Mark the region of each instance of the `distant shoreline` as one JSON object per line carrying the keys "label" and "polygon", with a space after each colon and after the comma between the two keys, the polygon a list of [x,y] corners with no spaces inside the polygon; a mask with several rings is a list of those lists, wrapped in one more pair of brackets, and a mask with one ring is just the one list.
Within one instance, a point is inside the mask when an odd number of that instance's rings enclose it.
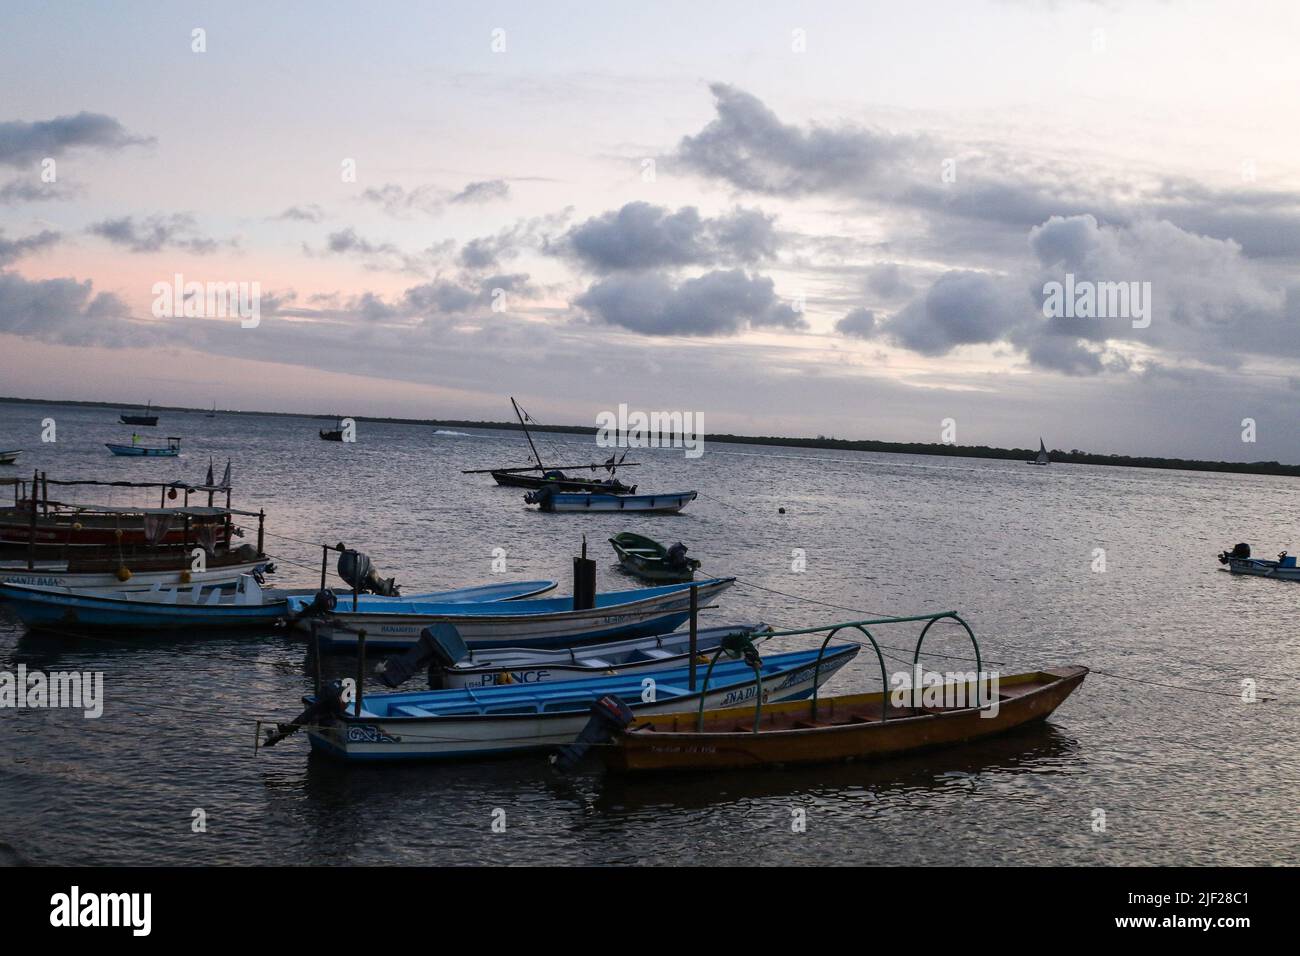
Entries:
{"label": "distant shoreline", "polygon": [[[705,440],[711,442],[788,447],[1020,461],[1032,461],[1037,454],[1035,449],[825,438],[795,438],[775,436],[752,436],[706,433]],[[1234,462],[1101,454],[1073,450],[1050,452],[1052,462],[1124,467],[1300,477],[1300,465],[1288,465],[1274,461]],[[419,419],[373,416],[351,416],[358,420],[401,425],[470,428],[522,431],[519,424],[514,422]],[[0,397],[0,403],[38,405],[57,405],[110,409],[120,413],[139,412],[138,406],[109,402]],[[333,421],[334,415],[291,412],[218,410],[218,416],[245,415],[310,418]],[[560,434],[593,435],[599,430],[594,426],[531,425],[530,430]],[[173,412],[211,414],[212,408],[151,405],[151,411],[156,413]]]}

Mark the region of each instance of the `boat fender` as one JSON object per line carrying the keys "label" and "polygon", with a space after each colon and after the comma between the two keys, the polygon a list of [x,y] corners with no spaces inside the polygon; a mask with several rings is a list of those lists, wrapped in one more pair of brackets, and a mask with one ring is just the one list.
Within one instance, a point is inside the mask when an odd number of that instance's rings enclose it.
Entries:
{"label": "boat fender", "polygon": [[630,724],[634,716],[627,704],[616,695],[610,694],[602,697],[592,703],[590,720],[573,743],[561,747],[550,758],[552,765],[561,772],[568,773],[574,769],[592,746],[610,743],[617,736]]}
{"label": "boat fender", "polygon": [[[124,565],[120,565],[115,572],[115,577],[121,582],[129,581],[132,576],[132,572]],[[182,572],[183,578],[188,578],[188,572]]]}

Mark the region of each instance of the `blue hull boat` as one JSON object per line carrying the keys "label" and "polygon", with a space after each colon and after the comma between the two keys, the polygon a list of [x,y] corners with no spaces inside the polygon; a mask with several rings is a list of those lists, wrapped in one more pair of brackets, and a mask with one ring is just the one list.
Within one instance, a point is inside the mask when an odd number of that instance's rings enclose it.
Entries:
{"label": "blue hull boat", "polygon": [[[122,592],[8,584],[0,584],[0,597],[29,628],[120,629],[235,628],[273,625],[289,616],[290,602],[311,601],[314,595],[260,587],[251,575],[241,575],[235,590],[201,586]],[[465,602],[493,602],[524,594],[544,592],[555,587],[554,581],[534,581],[492,585],[416,595],[416,599]],[[361,594],[358,607],[371,608],[403,599]],[[338,601],[351,604],[351,594],[338,595]]]}
{"label": "blue hull boat", "polygon": [[[496,647],[564,647],[666,633],[686,623],[690,612],[690,583],[597,594],[593,608],[574,610],[572,597],[468,605],[397,599],[351,611],[350,600],[342,599],[331,613],[304,623],[312,629],[321,648],[328,649],[356,647],[360,630],[365,629],[367,648],[404,649],[416,643],[424,629],[443,622],[454,624],[467,646],[473,649]],[[698,603],[701,608],[732,585],[733,578],[698,581]]]}
{"label": "blue hull boat", "polygon": [[818,649],[767,656],[758,665],[758,676],[748,661],[719,659],[705,687],[706,665],[697,667],[697,691],[689,690],[689,668],[666,670],[645,678],[637,674],[543,684],[363,695],[360,710],[337,697],[338,686],[320,698],[304,697],[308,710],[291,724],[281,725],[266,741],[272,744],[300,727],[306,727],[313,750],[345,761],[386,761],[476,758],[550,749],[573,742],[588,722],[592,704],[610,694],[622,698],[636,715],[688,711],[698,707],[702,697],[706,708],[751,705],[760,694],[769,701],[803,699],[857,655],[858,645],[830,645],[818,665]]}

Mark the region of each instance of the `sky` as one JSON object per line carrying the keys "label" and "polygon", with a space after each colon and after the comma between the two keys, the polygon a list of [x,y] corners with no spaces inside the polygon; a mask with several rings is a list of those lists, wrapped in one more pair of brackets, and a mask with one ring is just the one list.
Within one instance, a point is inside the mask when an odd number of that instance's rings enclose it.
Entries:
{"label": "sky", "polygon": [[[1034,447],[1211,459],[1300,461],[1300,191],[1297,48],[1300,13],[1291,3],[652,3],[2,3],[0,23],[0,395],[438,419],[506,420],[512,394],[541,422],[593,425],[600,410],[691,411],[709,431]],[[256,285],[256,325],[192,299],[163,304],[159,288],[181,283]],[[1053,284],[1099,303],[1062,314]]]}

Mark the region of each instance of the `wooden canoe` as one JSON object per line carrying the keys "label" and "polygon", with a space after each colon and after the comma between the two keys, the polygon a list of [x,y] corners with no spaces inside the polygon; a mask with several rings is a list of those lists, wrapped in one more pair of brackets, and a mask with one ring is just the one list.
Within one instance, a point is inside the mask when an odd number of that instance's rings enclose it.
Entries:
{"label": "wooden canoe", "polygon": [[763,707],[759,730],[755,734],[753,706],[704,712],[703,732],[697,731],[697,712],[656,715],[630,726],[615,746],[600,748],[607,765],[616,771],[705,770],[805,764],[884,758],[930,748],[960,744],[1002,733],[1049,716],[1085,678],[1089,669],[1080,665],[1000,677],[997,715],[985,716],[979,707],[919,708],[889,705],[888,719],[881,721],[886,694],[878,693],[822,698],[817,704],[817,720],[812,720],[812,702],[783,702]]}

